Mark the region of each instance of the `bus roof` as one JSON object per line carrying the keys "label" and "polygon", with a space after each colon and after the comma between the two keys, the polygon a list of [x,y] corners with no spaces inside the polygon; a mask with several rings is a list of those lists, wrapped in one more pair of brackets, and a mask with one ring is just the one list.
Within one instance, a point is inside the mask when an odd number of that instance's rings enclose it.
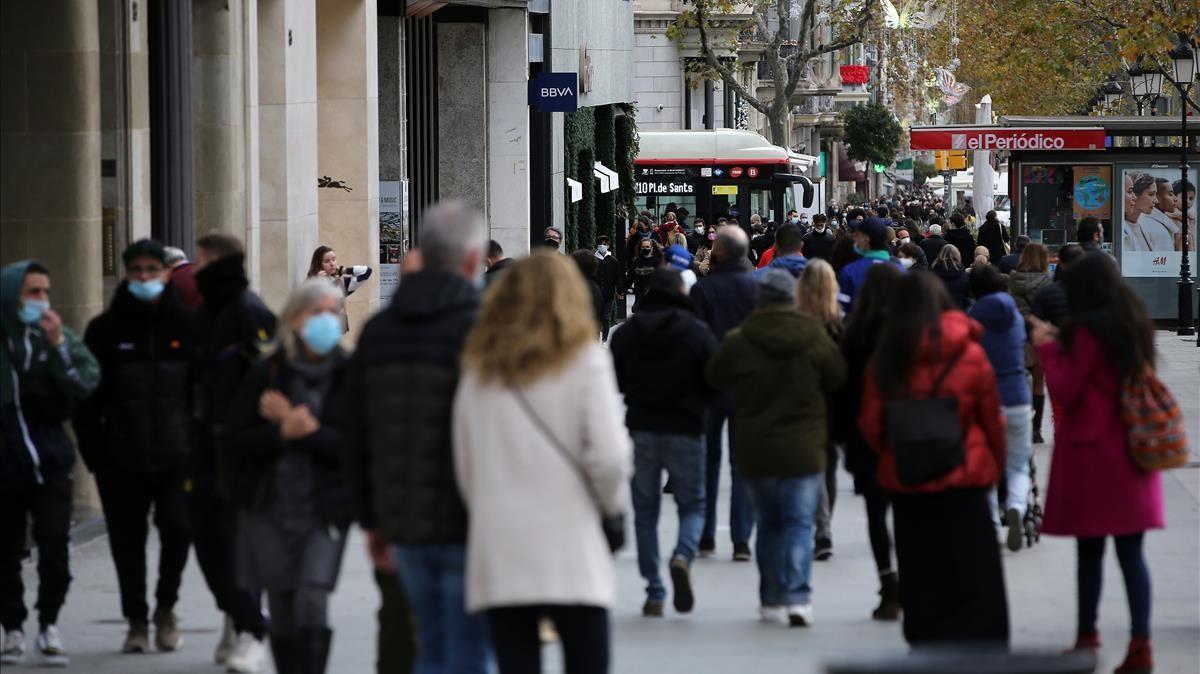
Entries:
{"label": "bus roof", "polygon": [[639,131],[639,153],[635,164],[788,164],[790,160],[801,165],[810,165],[817,162],[817,158],[792,152],[772,144],[760,135],[749,131],[730,129],[713,129],[715,130]]}

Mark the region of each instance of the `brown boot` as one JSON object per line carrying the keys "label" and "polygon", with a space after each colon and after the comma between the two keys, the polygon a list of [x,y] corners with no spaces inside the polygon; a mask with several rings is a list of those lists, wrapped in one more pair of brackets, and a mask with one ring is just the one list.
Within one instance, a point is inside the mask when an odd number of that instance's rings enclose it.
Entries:
{"label": "brown boot", "polygon": [[872,613],[872,619],[883,621],[894,621],[898,620],[902,611],[900,600],[898,575],[894,572],[889,572],[880,576],[881,588],[879,592],[881,599],[880,604]]}

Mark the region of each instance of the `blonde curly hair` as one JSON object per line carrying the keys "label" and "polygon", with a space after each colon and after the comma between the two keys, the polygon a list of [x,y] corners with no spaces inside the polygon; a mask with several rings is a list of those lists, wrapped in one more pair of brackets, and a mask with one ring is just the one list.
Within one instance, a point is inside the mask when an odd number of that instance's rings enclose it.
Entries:
{"label": "blonde curly hair", "polygon": [[565,367],[579,351],[598,338],[599,330],[593,314],[592,298],[576,265],[567,257],[550,250],[536,250],[531,255],[509,267],[485,294],[478,322],[468,336],[463,353],[463,367],[476,369],[483,384],[496,382],[505,386],[526,386]]}

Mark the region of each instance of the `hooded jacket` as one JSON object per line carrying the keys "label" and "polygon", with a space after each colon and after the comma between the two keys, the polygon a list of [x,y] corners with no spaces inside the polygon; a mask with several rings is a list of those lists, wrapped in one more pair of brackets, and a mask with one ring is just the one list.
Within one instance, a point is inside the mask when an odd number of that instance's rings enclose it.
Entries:
{"label": "hooded jacket", "polygon": [[1026,379],[1025,356],[1026,333],[1025,322],[1012,297],[1006,293],[996,292],[978,299],[967,313],[984,327],[981,343],[995,372],[1002,403],[1005,407],[1031,404],[1031,390]]}
{"label": "hooded jacket", "polygon": [[740,327],[731,331],[725,338],[707,368],[708,381],[716,388],[735,391],[734,432],[738,468],[744,477],[801,477],[821,472],[826,468],[828,435],[827,394],[842,385],[846,376],[846,365],[838,349],[818,319],[799,312],[788,304],[756,308]]}
{"label": "hooded jacket", "polygon": [[713,393],[704,376],[704,368],[716,350],[717,342],[708,326],[696,317],[693,305],[686,296],[654,288],[643,299],[637,311],[610,340],[618,384],[626,402],[626,424],[629,430],[699,436],[704,428],[705,412]]}
{"label": "hooded jacket", "polygon": [[1009,276],[1009,289],[1019,311],[1023,315],[1032,313],[1038,291],[1052,282],[1048,272],[1029,272],[1013,271]]}
{"label": "hooded jacket", "polygon": [[1005,428],[995,374],[979,341],[983,331],[982,326],[959,311],[947,311],[941,316],[939,338],[935,340],[927,336],[917,350],[908,375],[909,396],[926,398],[932,393],[934,382],[953,358],[958,355],[958,360],[946,376],[938,392],[941,397],[955,397],[958,402],[958,413],[964,444],[964,463],[944,476],[920,485],[905,486],[900,483],[891,446],[887,441],[885,406],[887,401],[876,385],[873,371],[868,369],[859,421],[859,425],[866,443],[879,455],[878,482],[885,490],[902,493],[930,493],[962,488],[981,488],[993,485],[1003,469],[1006,449]]}
{"label": "hooded jacket", "polygon": [[73,420],[80,451],[89,468],[96,472],[112,467],[139,474],[184,469],[190,453],[192,430],[192,379],[195,348],[195,314],[181,303],[171,282],[153,304],[132,297],[124,280],[118,287],[109,308],[89,323],[84,340],[101,365],[102,378],[100,386],[80,407]]}
{"label": "hooded jacket", "polygon": [[345,463],[359,521],[365,529],[378,529],[388,540],[401,545],[464,544],[467,536],[467,515],[455,477],[451,439],[452,407],[460,376],[459,361],[466,338],[476,319],[481,295],[467,279],[445,271],[427,270],[408,275],[398,287],[390,306],[367,322],[350,365],[335,424],[347,432]]}
{"label": "hooded jacket", "polygon": [[100,369],[95,359],[75,333],[67,325],[62,327],[63,341],[57,346],[50,344],[39,325],[27,326],[19,320],[20,291],[32,260],[25,260],[5,266],[0,272],[0,324],[4,342],[0,352],[0,489],[17,488],[43,483],[44,476],[62,474],[73,469],[76,451],[62,423],[69,418],[75,405],[93,392],[99,384]]}

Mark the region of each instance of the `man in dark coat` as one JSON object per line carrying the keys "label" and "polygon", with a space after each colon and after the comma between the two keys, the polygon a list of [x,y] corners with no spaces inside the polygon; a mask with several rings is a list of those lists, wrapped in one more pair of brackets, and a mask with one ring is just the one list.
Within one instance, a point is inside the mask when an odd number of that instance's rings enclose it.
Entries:
{"label": "man in dark coat", "polygon": [[987,212],[984,223],[978,229],[978,245],[986,247],[989,252],[989,259],[996,265],[1006,254],[1005,245],[1009,240],[1009,235],[997,218],[996,211],[992,210]]}
{"label": "man in dark coat", "polygon": [[218,442],[228,406],[245,376],[275,333],[275,318],[257,295],[250,290],[244,267],[244,249],[239,239],[223,234],[208,234],[197,241],[197,285],[205,301],[197,318],[199,431],[191,465],[191,499],[192,535],[198,562],[219,609],[227,615],[225,629],[215,655],[217,661],[244,670],[262,666],[267,656],[263,642],[266,626],[258,595],[236,587],[233,549],[236,529],[236,508],[231,490],[235,471],[233,457],[221,453]]}
{"label": "man in dark coat", "polygon": [[936,223],[929,226],[929,235],[919,242],[918,244],[924,252],[926,258],[931,266],[941,252],[944,246],[948,245],[948,241],[942,236],[943,232],[941,225]]}
{"label": "man in dark coat", "polygon": [[612,252],[610,236],[605,235],[597,236],[597,245],[595,253],[598,263],[595,280],[599,287],[601,298],[601,326],[602,340],[607,342],[612,323],[613,306],[621,280],[621,263]]}
{"label": "man in dark coat", "polygon": [[950,228],[945,234],[947,242],[959,250],[964,266],[969,266],[970,262],[974,260],[974,254],[976,243],[975,239],[966,225],[965,220],[960,213],[955,213],[950,218]]}
{"label": "man in dark coat", "polygon": [[716,349],[716,341],[708,325],[696,318],[694,307],[683,291],[684,281],[676,270],[660,269],[653,273],[648,291],[636,314],[614,334],[611,347],[618,383],[627,403],[626,424],[634,441],[635,467],[632,489],[639,569],[647,584],[647,597],[642,613],[649,617],[661,617],[667,592],[661,578],[657,531],[662,471],[667,471],[679,517],[677,541],[669,561],[675,609],[681,613],[691,612],[694,600],[690,573],[704,525],[705,487],[703,479],[705,455],[702,431],[712,392],[704,377],[704,368]]}
{"label": "man in dark coat", "polygon": [[[739,325],[754,308],[755,284],[747,260],[750,240],[739,227],[720,228],[712,250],[711,272],[691,289],[690,296],[701,320],[708,324],[717,340]],[[715,555],[716,502],[718,493],[722,445],[725,438],[725,421],[730,420],[729,440],[731,473],[730,532],[734,550],[734,560],[748,562],[751,558],[749,542],[754,526],[754,511],[749,494],[736,467],[736,448],[732,439],[733,433],[732,425],[733,396],[727,394],[714,402],[707,420],[706,492],[705,523],[699,546],[701,556]]]}
{"label": "man in dark coat", "polygon": [[[340,399],[339,426],[348,429],[346,463],[359,519],[377,556],[387,558],[387,542],[418,626],[418,671],[433,671],[449,652],[455,652],[464,672],[486,672],[488,656],[486,620],[482,614],[467,614],[463,600],[468,518],[455,477],[451,439],[451,410],[458,382],[460,353],[478,312],[481,298],[474,285],[486,238],[482,215],[458,202],[446,202],[430,208],[423,217],[426,227],[417,256],[424,267],[407,275],[397,289],[391,305],[372,318],[365,327],[353,357]],[[386,638],[406,638],[401,633]]]}
{"label": "man in dark coat", "polygon": [[802,253],[807,259],[823,259],[827,261],[831,261],[833,248],[837,237],[827,225],[828,219],[826,215],[819,213],[812,218],[813,227],[804,235]]}
{"label": "man in dark coat", "polygon": [[154,240],[140,240],[124,250],[125,278],[118,286],[109,308],[90,322],[83,339],[101,365],[101,385],[76,413],[74,423],[81,453],[97,480],[121,597],[122,614],[130,626],[122,650],[126,653],[149,653],[149,609],[146,599],[146,523],[152,509],[160,543],[154,622],[157,650],[174,652],[182,643],[173,611],[190,547],[190,527],[186,485],[192,433],[192,375],[196,315],[177,298],[173,282],[169,286],[164,247]]}

